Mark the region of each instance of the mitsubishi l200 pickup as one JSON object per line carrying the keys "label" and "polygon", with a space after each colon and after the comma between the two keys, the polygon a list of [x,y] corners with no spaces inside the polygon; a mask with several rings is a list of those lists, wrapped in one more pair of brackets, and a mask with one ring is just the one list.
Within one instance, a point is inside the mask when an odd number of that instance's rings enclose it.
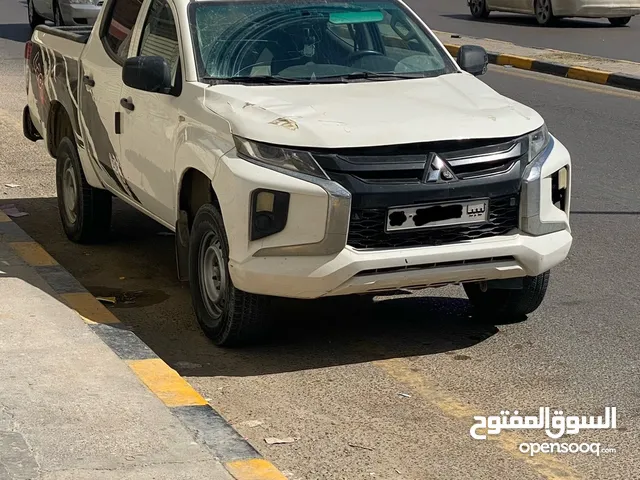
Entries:
{"label": "mitsubishi l200 pickup", "polygon": [[421,19],[401,0],[106,0],[93,28],[37,26],[25,49],[28,99],[23,118],[25,137],[43,141],[57,165],[58,202],[62,226],[71,242],[97,242],[108,238],[114,195],[175,233],[178,277],[190,284],[194,310],[201,328],[218,345],[239,344],[262,337],[272,297],[307,299],[346,295],[372,296],[460,283],[479,313],[499,317],[529,314],[538,308],[545,295],[551,269],[566,259],[572,243],[570,224],[571,158],[564,146],[550,134],[541,116],[530,108],[502,96],[476,77],[487,71],[487,54],[481,47],[463,46],[454,59]]}

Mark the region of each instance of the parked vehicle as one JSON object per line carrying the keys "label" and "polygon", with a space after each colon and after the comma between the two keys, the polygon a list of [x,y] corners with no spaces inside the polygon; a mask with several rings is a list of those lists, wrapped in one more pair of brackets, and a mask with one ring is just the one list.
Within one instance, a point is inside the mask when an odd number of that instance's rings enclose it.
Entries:
{"label": "parked vehicle", "polygon": [[103,0],[27,0],[27,7],[29,23],[32,29],[48,20],[53,22],[57,26],[80,26],[93,25],[103,4]]}
{"label": "parked vehicle", "polygon": [[640,0],[626,0],[622,2],[610,0],[479,0],[467,0],[472,16],[479,19],[487,19],[491,11],[518,13],[522,14],[535,15],[536,19],[540,25],[547,26],[552,25],[557,19],[569,17],[596,18],[607,18],[613,26],[626,26],[630,21],[632,16],[640,14]]}
{"label": "parked vehicle", "polygon": [[478,311],[496,318],[530,314],[544,299],[551,269],[566,259],[573,240],[569,226],[571,161],[569,151],[551,135],[539,113],[499,94],[475,77],[486,72],[488,56],[480,46],[462,46],[455,61],[428,27],[401,1],[266,0],[247,2],[168,0],[107,0],[92,31],[38,26],[26,48],[28,105],[24,108],[24,135],[34,141],[42,139],[57,162],[58,200],[62,226],[73,242],[105,242],[109,233],[113,195],[175,232],[178,277],[190,283],[195,314],[204,332],[218,345],[238,344],[259,337],[266,327],[272,297],[308,299],[337,296],[385,294],[399,290],[461,283]]}

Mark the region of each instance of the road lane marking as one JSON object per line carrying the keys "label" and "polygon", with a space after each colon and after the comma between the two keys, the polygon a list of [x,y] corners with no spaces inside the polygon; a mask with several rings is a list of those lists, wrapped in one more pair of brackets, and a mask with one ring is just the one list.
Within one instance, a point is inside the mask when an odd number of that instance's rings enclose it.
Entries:
{"label": "road lane marking", "polygon": [[11,220],[4,212],[0,211],[0,222],[11,222]]}
{"label": "road lane marking", "polygon": [[127,361],[128,365],[146,386],[168,407],[208,405],[208,402],[174,370],[170,367],[162,360],[158,359],[152,359]]}
{"label": "road lane marking", "polygon": [[285,476],[272,464],[265,459],[254,459],[235,461],[226,463],[225,466],[229,472],[233,475],[236,480],[287,480]]}
{"label": "road lane marking", "polygon": [[509,70],[505,68],[491,68],[491,72],[531,79],[554,84],[564,86],[568,88],[575,88],[587,91],[637,100],[640,100],[640,93],[631,91],[620,90],[613,87],[608,87],[604,85],[602,87],[579,84],[577,80],[569,79],[563,79],[559,77],[554,77],[549,75],[531,71],[525,71],[521,72]]}
{"label": "road lane marking", "polygon": [[80,292],[78,293],[71,293],[61,294],[60,297],[67,305],[78,313],[87,324],[118,324],[121,322],[89,292]]}
{"label": "road lane marking", "polygon": [[34,267],[49,266],[53,266],[58,265],[57,261],[51,257],[37,242],[10,242],[9,245],[27,264]]}
{"label": "road lane marking", "polygon": [[[474,416],[484,415],[472,406],[459,400],[440,390],[429,382],[425,375],[417,371],[407,359],[391,359],[372,362],[393,379],[406,385],[415,393],[439,409],[447,416],[456,420],[468,422],[470,427]],[[557,460],[553,457],[541,455],[533,457],[522,454],[518,448],[520,444],[527,441],[522,436],[509,432],[505,432],[491,441],[514,458],[525,463],[533,470],[548,480],[582,480],[583,478],[570,466]]]}

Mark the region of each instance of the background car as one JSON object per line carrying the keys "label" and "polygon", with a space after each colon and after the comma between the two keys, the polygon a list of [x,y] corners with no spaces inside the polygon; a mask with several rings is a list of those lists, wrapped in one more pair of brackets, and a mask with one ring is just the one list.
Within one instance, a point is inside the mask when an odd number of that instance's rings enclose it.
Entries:
{"label": "background car", "polygon": [[27,0],[27,6],[29,22],[32,29],[48,20],[52,21],[56,26],[72,26],[93,25],[103,4],[103,0]]}
{"label": "background car", "polygon": [[556,19],[568,17],[599,18],[607,18],[613,26],[623,26],[629,23],[631,17],[640,14],[640,0],[626,0],[623,4],[612,0],[605,1],[599,0],[575,0],[571,1],[557,0],[467,0],[472,16],[479,19],[486,19],[492,11],[507,12],[535,15],[539,24],[545,26],[553,24]]}

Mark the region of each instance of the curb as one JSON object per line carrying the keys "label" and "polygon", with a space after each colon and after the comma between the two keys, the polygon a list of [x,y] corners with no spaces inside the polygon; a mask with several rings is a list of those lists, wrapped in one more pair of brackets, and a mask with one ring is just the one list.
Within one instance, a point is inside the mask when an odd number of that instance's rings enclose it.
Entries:
{"label": "curb", "polygon": [[288,480],[272,463],[265,459],[219,414],[209,404],[190,384],[151,350],[146,344],[121,322],[35,241],[0,209],[0,235],[13,251],[51,287],[60,301],[77,312],[88,326],[119,358],[125,362],[138,378],[183,424],[192,434],[197,441],[207,446],[215,457],[236,480]]}
{"label": "curb", "polygon": [[[636,91],[640,91],[640,77],[627,74],[605,71],[538,60],[531,58],[492,52],[487,52],[490,63],[503,66],[509,65],[515,68],[521,69],[599,84]],[[459,45],[445,44],[444,45],[452,56],[456,57],[460,47]]]}

